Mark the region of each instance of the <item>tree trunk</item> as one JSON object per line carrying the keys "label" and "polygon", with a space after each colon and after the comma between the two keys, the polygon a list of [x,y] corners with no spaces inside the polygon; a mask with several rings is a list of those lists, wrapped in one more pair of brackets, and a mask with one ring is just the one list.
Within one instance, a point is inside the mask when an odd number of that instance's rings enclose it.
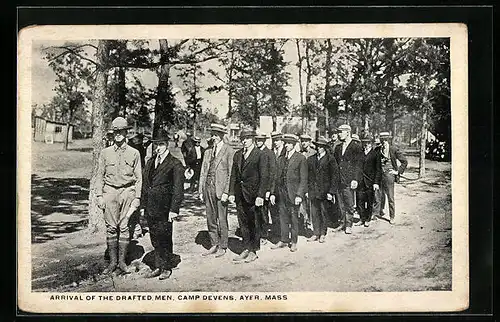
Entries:
{"label": "tree trunk", "polygon": [[425,176],[425,153],[426,149],[427,129],[427,112],[425,108],[425,106],[422,113],[422,122],[420,140],[420,146],[419,167],[419,178],[421,178]]}
{"label": "tree trunk", "polygon": [[277,127],[277,117],[274,113],[272,116],[272,131],[275,132]]}
{"label": "tree trunk", "polygon": [[125,70],[123,67],[119,67],[118,70],[118,105],[119,103],[118,110],[118,114],[122,114],[122,115],[125,119],[127,114],[126,111],[126,87]]}
{"label": "tree trunk", "polygon": [[103,137],[104,139],[104,124],[103,119],[105,102],[106,98],[107,74],[108,41],[104,40],[98,40],[97,61],[99,65],[96,72],[96,81],[93,100],[92,102],[94,110],[95,124],[95,129],[92,142],[93,149],[92,156],[92,169],[90,181],[89,198],[89,219],[88,228],[91,233],[99,233],[104,232],[104,220],[102,210],[97,205],[95,196],[96,194],[95,188],[99,157],[100,153],[104,146]]}
{"label": "tree trunk", "polygon": [[[296,38],[296,44],[298,57],[298,61],[297,65],[298,69],[298,81],[299,85],[300,101],[301,110],[302,124],[302,132],[305,132],[306,128],[306,116],[304,104],[304,95],[303,91],[302,74],[302,57],[300,49],[300,40]],[[274,129],[274,124],[273,127]]]}
{"label": "tree trunk", "polygon": [[69,133],[69,129],[70,125],[69,120],[66,124],[66,130],[64,142],[64,150],[68,150]]}
{"label": "tree trunk", "polygon": [[157,94],[154,111],[155,115],[154,117],[153,132],[153,136],[157,136],[159,131],[163,126],[164,121],[170,119],[171,121],[173,114],[173,110],[169,107],[165,105],[165,101],[169,94],[170,89],[169,80],[169,75],[171,64],[167,63],[170,60],[169,53],[168,41],[165,39],[159,39],[160,49],[160,60],[162,64],[158,72],[158,79]]}
{"label": "tree trunk", "polygon": [[235,54],[233,49],[231,52],[231,62],[227,73],[228,79],[228,107],[227,118],[232,119],[233,111],[232,105],[233,95],[233,84],[232,86],[233,80],[233,74],[235,62]]}

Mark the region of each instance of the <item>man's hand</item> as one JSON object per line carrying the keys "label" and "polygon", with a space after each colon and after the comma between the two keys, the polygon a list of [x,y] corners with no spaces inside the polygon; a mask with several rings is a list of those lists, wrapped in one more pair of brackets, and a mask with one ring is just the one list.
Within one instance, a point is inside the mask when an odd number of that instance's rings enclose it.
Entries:
{"label": "man's hand", "polygon": [[178,213],[173,212],[169,212],[169,219],[172,220],[177,220],[177,219],[179,215]]}
{"label": "man's hand", "polygon": [[377,184],[373,184],[373,188],[375,192],[376,191],[380,189],[379,185]]}
{"label": "man's hand", "polygon": [[296,197],[295,198],[295,205],[300,205],[302,201],[302,198],[298,196]]}
{"label": "man's hand", "polygon": [[267,191],[265,195],[265,200],[269,200],[270,195],[270,191]]}
{"label": "man's hand", "polygon": [[184,173],[184,175],[186,179],[186,180],[190,180],[194,175],[194,170],[190,168],[187,168]]}
{"label": "man's hand", "polygon": [[275,200],[276,202],[275,197],[275,195],[270,195],[269,199],[271,204],[274,205],[275,205]]}
{"label": "man's hand", "polygon": [[145,210],[144,209],[140,209],[140,216],[143,217],[144,217]]}
{"label": "man's hand", "polygon": [[229,196],[225,193],[224,192],[221,196],[221,201],[223,202],[227,202]]}
{"label": "man's hand", "polygon": [[140,200],[139,198],[135,198],[131,203],[130,207],[133,208],[138,209],[140,206]]}
{"label": "man's hand", "polygon": [[305,198],[308,198],[308,193],[306,191],[305,196]]}
{"label": "man's hand", "polygon": [[388,172],[393,175],[398,175],[399,173],[399,172],[393,169],[392,169]]}
{"label": "man's hand", "polygon": [[235,201],[235,197],[236,196],[232,195],[228,197],[228,199],[230,203],[234,203]]}
{"label": "man's hand", "polygon": [[333,195],[329,193],[327,193],[327,199],[328,201],[332,201],[333,199]]}
{"label": "man's hand", "polygon": [[97,206],[101,209],[104,210],[105,206],[104,198],[102,196],[98,196],[96,202],[97,202]]}
{"label": "man's hand", "polygon": [[264,203],[264,199],[260,197],[257,197],[255,201],[255,206],[260,207],[261,205],[262,207]]}
{"label": "man's hand", "polygon": [[200,201],[203,202],[204,202],[204,198],[203,193],[200,193],[199,196]]}
{"label": "man's hand", "polygon": [[358,184],[359,183],[355,180],[352,180],[350,186],[351,190],[352,188],[353,190],[357,188]]}

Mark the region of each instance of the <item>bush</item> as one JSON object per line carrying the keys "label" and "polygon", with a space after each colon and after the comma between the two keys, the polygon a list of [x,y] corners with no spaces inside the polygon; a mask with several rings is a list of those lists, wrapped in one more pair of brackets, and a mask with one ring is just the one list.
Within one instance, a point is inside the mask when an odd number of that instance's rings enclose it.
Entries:
{"label": "bush", "polygon": [[451,159],[451,150],[448,143],[444,141],[434,140],[430,141],[427,141],[426,146],[426,158],[431,160],[442,161],[450,161]]}

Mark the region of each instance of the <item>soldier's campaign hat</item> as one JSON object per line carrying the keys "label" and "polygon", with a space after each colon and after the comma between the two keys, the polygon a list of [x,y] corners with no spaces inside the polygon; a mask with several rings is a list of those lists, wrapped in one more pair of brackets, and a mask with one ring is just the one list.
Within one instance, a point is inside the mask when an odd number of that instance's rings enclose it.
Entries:
{"label": "soldier's campaign hat", "polygon": [[193,141],[196,142],[201,142],[201,140],[198,136],[194,136],[196,137],[193,137]]}
{"label": "soldier's campaign hat", "polygon": [[158,134],[159,135],[154,136],[151,141],[156,142],[167,142],[170,140],[170,136],[168,132],[166,130],[162,129],[161,128]]}
{"label": "soldier's campaign hat", "polygon": [[267,138],[268,138],[266,134],[261,132],[258,132],[255,137],[255,139],[260,140],[267,140]]}
{"label": "soldier's campaign hat", "polygon": [[357,134],[352,134],[352,139],[356,141],[360,141],[359,135]]}
{"label": "soldier's campaign hat", "polygon": [[347,124],[344,124],[340,125],[337,129],[337,131],[351,131],[351,127]]}
{"label": "soldier's campaign hat", "polygon": [[251,129],[243,129],[240,133],[240,138],[256,137],[256,133],[255,130]]}
{"label": "soldier's campaign hat", "polygon": [[215,132],[223,133],[227,133],[227,130],[225,126],[220,124],[214,123],[213,122],[210,126],[210,131]]}
{"label": "soldier's campaign hat", "polygon": [[369,134],[365,134],[361,136],[360,141],[365,142],[369,142],[373,141],[373,137]]}
{"label": "soldier's campaign hat", "polygon": [[327,146],[329,143],[327,139],[324,137],[322,136],[320,137],[312,143],[314,143],[314,145],[319,146]]}
{"label": "soldier's campaign hat", "polygon": [[297,143],[299,140],[298,136],[293,134],[283,134],[281,138],[284,142],[293,143]]}
{"label": "soldier's campaign hat", "polygon": [[312,137],[310,135],[306,134],[302,134],[301,136],[300,134],[300,141],[312,141]]}
{"label": "soldier's campaign hat", "polygon": [[387,138],[392,138],[392,136],[389,132],[385,131],[386,132],[380,132],[379,136],[381,140],[382,139]]}
{"label": "soldier's campaign hat", "polygon": [[132,128],[132,126],[129,126],[126,120],[122,117],[117,117],[112,121],[111,128],[113,131],[124,130]]}

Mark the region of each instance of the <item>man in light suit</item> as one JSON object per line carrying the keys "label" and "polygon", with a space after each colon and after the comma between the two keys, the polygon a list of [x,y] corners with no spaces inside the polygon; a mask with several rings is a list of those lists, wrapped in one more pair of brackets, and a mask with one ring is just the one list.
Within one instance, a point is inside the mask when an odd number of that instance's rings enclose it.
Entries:
{"label": "man in light suit", "polygon": [[236,264],[252,262],[258,258],[256,253],[260,248],[260,231],[256,224],[256,218],[260,213],[260,208],[264,205],[264,201],[269,175],[266,162],[262,152],[255,146],[254,141],[256,134],[254,130],[244,129],[240,135],[243,144],[243,148],[239,150],[234,154],[230,185],[230,202],[235,201],[237,206],[238,220],[243,240],[243,252],[232,261]]}
{"label": "man in light suit", "polygon": [[293,252],[297,251],[297,246],[299,227],[299,223],[298,212],[300,205],[303,201],[307,187],[308,174],[306,158],[301,154],[295,151],[295,146],[298,141],[298,136],[291,134],[285,134],[281,137],[285,144],[286,155],[279,157],[277,162],[276,183],[274,191],[271,192],[270,201],[272,205],[278,204],[280,217],[281,238],[279,242],[271,247],[271,249],[277,249],[286,247],[290,242],[290,251]]}
{"label": "man in light suit", "polygon": [[234,151],[228,144],[223,141],[223,137],[227,132],[226,127],[215,123],[210,126],[212,146],[205,151],[201,168],[199,184],[198,185],[200,199],[206,203],[207,226],[211,242],[211,248],[206,252],[202,254],[204,256],[213,255],[220,257],[225,255],[228,245],[228,226],[227,211],[229,192],[230,174],[232,167],[233,157]]}
{"label": "man in light suit", "polygon": [[169,278],[172,272],[169,262],[170,258],[173,253],[173,224],[172,220],[178,216],[180,207],[184,197],[184,191],[183,186],[184,178],[184,168],[181,162],[170,153],[168,149],[168,144],[170,137],[166,131],[161,129],[157,137],[153,138],[153,142],[156,142],[156,155],[147,161],[143,174],[143,197],[141,205],[144,211],[148,224],[152,244],[155,250],[155,269],[147,276],[148,278],[157,277],[161,280]]}

